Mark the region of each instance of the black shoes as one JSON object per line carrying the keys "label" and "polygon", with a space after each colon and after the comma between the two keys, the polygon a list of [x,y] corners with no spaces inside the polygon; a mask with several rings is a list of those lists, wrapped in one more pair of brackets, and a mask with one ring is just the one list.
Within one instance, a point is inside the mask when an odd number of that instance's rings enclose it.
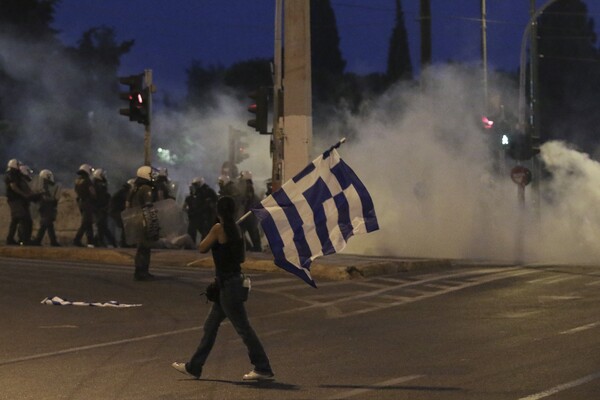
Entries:
{"label": "black shoes", "polygon": [[155,279],[155,276],[149,273],[149,272],[146,272],[142,273],[135,273],[134,276],[134,280],[139,281],[151,281]]}

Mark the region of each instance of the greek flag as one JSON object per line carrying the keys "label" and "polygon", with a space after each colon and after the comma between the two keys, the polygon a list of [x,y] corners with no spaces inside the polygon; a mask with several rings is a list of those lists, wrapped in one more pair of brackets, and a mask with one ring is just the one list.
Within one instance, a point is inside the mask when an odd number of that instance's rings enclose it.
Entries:
{"label": "greek flag", "polygon": [[372,200],[366,188],[354,172],[340,157],[336,149],[344,141],[342,140],[321,155],[285,184],[277,191],[262,201],[253,211],[260,221],[262,227],[274,256],[274,261],[276,265],[298,276],[312,286],[317,287],[310,273],[311,262],[319,256],[331,254],[341,251],[352,235],[375,231],[379,228]]}

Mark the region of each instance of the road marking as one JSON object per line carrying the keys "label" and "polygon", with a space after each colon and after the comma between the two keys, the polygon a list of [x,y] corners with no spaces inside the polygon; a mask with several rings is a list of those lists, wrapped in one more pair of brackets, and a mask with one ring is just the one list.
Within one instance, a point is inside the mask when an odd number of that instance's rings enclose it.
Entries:
{"label": "road marking", "polygon": [[69,329],[78,328],[78,326],[74,325],[49,325],[47,326],[39,326],[40,329]]}
{"label": "road marking", "polygon": [[69,348],[53,352],[42,353],[6,360],[0,360],[0,366],[20,362],[55,356],[67,354],[81,351],[90,350],[118,345],[120,345],[137,342],[145,340],[158,338],[201,330],[203,327],[191,327],[193,328],[188,328],[160,333],[109,342]]}
{"label": "road marking", "polygon": [[[400,285],[396,288],[403,287],[403,292],[411,291],[417,294],[415,297],[403,297],[398,301],[385,304],[378,307],[372,307],[356,310],[351,312],[343,313],[338,312],[337,317],[346,317],[358,315],[376,311],[383,309],[397,306],[424,300],[472,287],[498,280],[533,273],[532,271],[525,271],[514,270],[497,273],[497,272],[490,275],[480,275],[476,281],[465,282],[457,286],[450,286],[438,291],[432,292],[422,292],[414,289],[406,288],[409,286],[422,284],[424,282],[413,282],[410,284]],[[335,300],[330,302],[307,306],[304,308],[329,307],[344,302],[353,300],[359,300],[370,297],[376,296],[370,292],[366,294],[356,295]],[[384,291],[383,290],[377,291],[376,295],[381,296],[388,289]]]}
{"label": "road marking", "polygon": [[528,281],[528,283],[535,283],[552,284],[560,282],[567,280],[579,278],[575,276],[549,276]]}
{"label": "road marking", "polygon": [[568,389],[570,389],[582,385],[598,378],[600,378],[600,371],[595,373],[576,380],[563,384],[554,387],[545,391],[525,397],[518,399],[521,400],[536,400],[544,398]]}
{"label": "road marking", "polygon": [[566,334],[571,334],[576,333],[594,328],[600,325],[600,322],[596,322],[592,323],[574,328],[560,332],[559,334],[563,335]]}
{"label": "road marking", "polygon": [[338,399],[346,399],[350,397],[356,396],[375,391],[397,384],[403,383],[423,377],[425,375],[410,375],[370,385],[365,385],[368,387],[347,391],[327,398],[331,400]]}
{"label": "road marking", "polygon": [[261,280],[256,280],[252,279],[255,276],[248,274],[251,278],[252,280],[252,287],[256,286],[269,285],[279,283],[287,283],[295,281],[293,279],[285,278],[277,278]]}

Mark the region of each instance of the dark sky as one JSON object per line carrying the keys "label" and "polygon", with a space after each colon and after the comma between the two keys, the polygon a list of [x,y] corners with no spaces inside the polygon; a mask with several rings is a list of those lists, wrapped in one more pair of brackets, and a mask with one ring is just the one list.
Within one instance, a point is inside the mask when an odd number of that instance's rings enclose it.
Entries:
{"label": "dark sky", "polygon": [[[177,97],[184,93],[186,70],[194,59],[200,60],[205,66],[220,64],[226,66],[238,61],[257,57],[268,58],[273,57],[274,37],[274,0],[178,0],[174,1],[154,0],[62,0],[57,9],[54,27],[61,31],[61,38],[65,44],[74,44],[89,27],[104,25],[114,27],[119,41],[135,39],[136,43],[132,51],[122,58],[122,75],[137,73],[147,68],[153,69],[154,81],[160,91],[167,92]],[[395,0],[332,0],[341,41],[342,56],[347,60],[347,70],[358,73],[385,72],[388,46],[395,15]],[[433,61],[459,60],[477,62],[480,57],[480,0],[431,0],[433,35]],[[526,23],[529,18],[529,0],[487,0],[488,28],[488,50],[490,67],[514,71],[518,67],[521,38]],[[419,56],[419,0],[401,0],[410,42],[413,69],[418,70]],[[600,21],[600,1],[587,0],[588,10],[594,21]],[[537,0],[538,7],[548,2]]]}

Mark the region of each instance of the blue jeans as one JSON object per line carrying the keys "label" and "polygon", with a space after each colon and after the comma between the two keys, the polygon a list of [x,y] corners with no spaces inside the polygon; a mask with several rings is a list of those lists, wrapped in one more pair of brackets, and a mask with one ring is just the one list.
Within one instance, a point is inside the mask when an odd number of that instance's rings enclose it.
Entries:
{"label": "blue jeans", "polygon": [[242,339],[247,348],[250,361],[254,366],[256,371],[263,373],[273,373],[269,361],[269,360],[259,339],[249,322],[242,298],[244,289],[242,285],[242,277],[238,275],[223,282],[220,289],[219,302],[213,303],[212,307],[204,323],[204,335],[196,351],[186,366],[187,371],[196,376],[200,376],[202,372],[202,368],[215,342],[220,324],[225,318],[229,319],[237,333]]}

